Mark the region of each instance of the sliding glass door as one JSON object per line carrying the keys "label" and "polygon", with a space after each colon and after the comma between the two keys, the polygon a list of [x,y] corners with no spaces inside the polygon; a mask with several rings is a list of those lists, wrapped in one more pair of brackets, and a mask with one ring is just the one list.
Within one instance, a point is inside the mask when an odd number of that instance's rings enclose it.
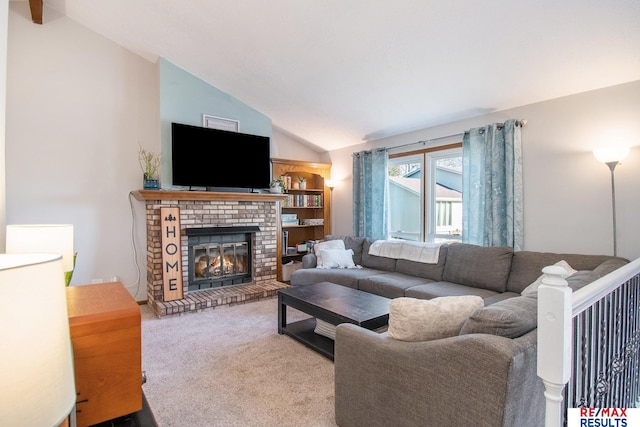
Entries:
{"label": "sliding glass door", "polygon": [[391,238],[416,241],[424,241],[423,225],[424,209],[424,182],[422,178],[424,167],[424,155],[415,155],[390,158],[388,164],[389,196],[390,215],[389,232]]}
{"label": "sliding glass door", "polygon": [[390,228],[389,238],[417,241],[438,242],[461,241],[462,233],[462,147],[456,147],[440,150],[431,149],[404,155],[398,154],[390,155],[388,171],[390,212]]}

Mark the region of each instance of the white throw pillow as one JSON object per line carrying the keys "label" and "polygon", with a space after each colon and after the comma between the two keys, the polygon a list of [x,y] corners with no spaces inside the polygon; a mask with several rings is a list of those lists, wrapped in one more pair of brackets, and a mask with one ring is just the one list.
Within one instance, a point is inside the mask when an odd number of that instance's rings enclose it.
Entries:
{"label": "white throw pillow", "polygon": [[323,250],[336,250],[340,249],[345,250],[345,246],[344,241],[340,239],[330,240],[320,242],[314,245],[314,252],[316,255],[317,260],[316,267],[319,268],[330,268],[328,267],[324,267],[324,262],[322,258],[322,254],[320,252]]}
{"label": "white throw pillow", "polygon": [[[526,296],[537,296],[538,289],[541,284],[545,274],[542,274],[531,284],[524,289],[521,293],[521,295]],[[561,267],[567,272],[561,276],[564,280],[577,272],[577,270],[573,269],[565,260],[561,260],[553,265]]]}
{"label": "white throw pillow", "polygon": [[404,297],[393,299],[390,304],[388,336],[395,339],[405,341],[428,341],[458,335],[463,325],[470,315],[476,310],[484,307],[484,301],[480,296],[457,296],[441,297],[428,300]]}
{"label": "white throw pillow", "polygon": [[352,249],[331,249],[327,250],[323,249],[319,251],[319,256],[322,260],[322,265],[318,265],[317,268],[331,269],[332,268],[356,268],[353,259],[353,254],[354,254]]}

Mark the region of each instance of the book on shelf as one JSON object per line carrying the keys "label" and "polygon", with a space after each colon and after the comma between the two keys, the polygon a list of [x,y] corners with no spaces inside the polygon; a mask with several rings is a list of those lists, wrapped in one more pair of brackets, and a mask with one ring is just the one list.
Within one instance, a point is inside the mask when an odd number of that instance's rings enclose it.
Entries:
{"label": "book on shelf", "polygon": [[323,208],[323,194],[287,194],[284,203],[284,207],[314,207]]}
{"label": "book on shelf", "polygon": [[284,230],[286,231],[282,231],[282,255],[287,255],[288,239],[288,231]]}
{"label": "book on shelf", "polygon": [[282,213],[281,216],[282,227],[290,226],[294,226],[299,225],[299,221],[297,217],[297,214],[292,214]]}
{"label": "book on shelf", "polygon": [[302,225],[307,225],[311,226],[320,225],[324,225],[324,219],[320,218],[313,218],[309,219],[301,219],[300,221]]}

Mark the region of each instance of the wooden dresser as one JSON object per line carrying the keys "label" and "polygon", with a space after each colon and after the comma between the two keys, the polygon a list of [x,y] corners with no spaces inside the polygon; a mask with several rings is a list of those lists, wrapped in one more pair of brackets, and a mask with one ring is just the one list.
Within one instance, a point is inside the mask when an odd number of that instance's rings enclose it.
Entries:
{"label": "wooden dresser", "polygon": [[134,299],[120,282],[86,285],[66,287],[71,340],[73,344],[75,376],[77,395],[76,413],[77,427],[88,426],[142,410],[141,319],[140,308]]}

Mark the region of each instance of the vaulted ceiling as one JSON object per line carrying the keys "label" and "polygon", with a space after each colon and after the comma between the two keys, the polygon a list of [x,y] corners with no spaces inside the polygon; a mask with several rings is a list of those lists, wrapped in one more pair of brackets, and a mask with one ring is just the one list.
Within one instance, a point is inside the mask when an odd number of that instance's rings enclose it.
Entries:
{"label": "vaulted ceiling", "polygon": [[113,0],[98,2],[91,0],[45,0],[45,4],[129,49],[153,60],[161,56],[272,118],[273,125],[326,151],[370,140],[531,103],[640,79],[640,0],[450,0],[134,0]]}

